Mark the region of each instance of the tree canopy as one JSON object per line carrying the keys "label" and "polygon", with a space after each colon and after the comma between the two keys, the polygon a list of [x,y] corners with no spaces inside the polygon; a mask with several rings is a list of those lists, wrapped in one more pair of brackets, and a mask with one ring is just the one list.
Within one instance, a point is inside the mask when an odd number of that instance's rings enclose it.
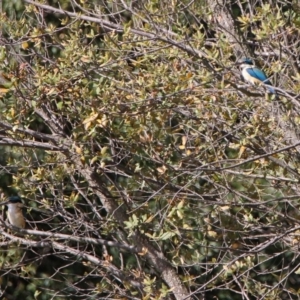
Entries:
{"label": "tree canopy", "polygon": [[[26,229],[16,229],[7,222],[4,207],[0,223],[0,270],[1,296],[5,299],[191,299],[299,299],[299,275],[300,191],[299,90],[300,5],[295,1],[185,1],[63,0],[59,1],[3,0],[0,21],[0,105],[1,109],[0,128],[0,185],[2,200],[11,195],[21,195],[26,208]],[[268,93],[264,85],[252,86],[242,81],[237,63],[242,57],[249,57],[267,73],[279,96],[278,100]]]}

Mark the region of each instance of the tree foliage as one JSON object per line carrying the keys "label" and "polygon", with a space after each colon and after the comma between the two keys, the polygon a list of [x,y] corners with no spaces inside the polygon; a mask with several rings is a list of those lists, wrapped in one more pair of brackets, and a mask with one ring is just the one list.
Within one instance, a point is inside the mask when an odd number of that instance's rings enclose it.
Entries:
{"label": "tree foliage", "polygon": [[[185,299],[298,299],[300,259],[298,254],[299,226],[299,116],[299,7],[296,2],[266,1],[180,1],[47,1],[43,4],[32,0],[3,2],[1,18],[0,77],[1,91],[0,146],[2,151],[0,185],[4,196],[21,195],[26,206],[27,229],[20,230],[9,225],[4,215],[1,222],[1,246],[0,263],[2,296],[11,299]],[[267,94],[263,86],[249,86],[241,81],[236,63],[241,57],[251,57],[268,74],[280,97],[276,99]]]}

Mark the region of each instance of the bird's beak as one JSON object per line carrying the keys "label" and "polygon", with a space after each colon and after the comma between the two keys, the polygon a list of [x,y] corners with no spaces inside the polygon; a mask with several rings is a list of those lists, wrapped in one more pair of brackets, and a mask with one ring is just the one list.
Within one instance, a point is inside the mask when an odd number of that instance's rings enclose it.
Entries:
{"label": "bird's beak", "polygon": [[0,205],[5,205],[9,203],[11,201],[7,201],[3,202],[0,202]]}

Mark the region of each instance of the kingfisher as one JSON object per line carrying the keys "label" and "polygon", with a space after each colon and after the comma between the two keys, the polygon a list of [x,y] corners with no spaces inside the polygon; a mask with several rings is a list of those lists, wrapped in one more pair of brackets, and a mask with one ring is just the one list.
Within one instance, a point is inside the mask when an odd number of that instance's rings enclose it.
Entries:
{"label": "kingfisher", "polygon": [[274,94],[277,96],[275,89],[271,87],[272,85],[270,81],[264,72],[260,69],[255,66],[251,59],[247,58],[243,58],[245,59],[242,59],[240,63],[239,62],[242,71],[241,72],[242,76],[246,82],[248,82],[254,85],[255,84],[264,84],[269,86],[265,87],[268,89],[269,93]]}
{"label": "kingfisher", "polygon": [[25,219],[23,213],[23,204],[21,198],[18,196],[10,196],[7,201],[0,203],[0,205],[7,205],[8,209],[7,212],[7,216],[10,223],[11,224],[16,227],[21,228],[25,228]]}

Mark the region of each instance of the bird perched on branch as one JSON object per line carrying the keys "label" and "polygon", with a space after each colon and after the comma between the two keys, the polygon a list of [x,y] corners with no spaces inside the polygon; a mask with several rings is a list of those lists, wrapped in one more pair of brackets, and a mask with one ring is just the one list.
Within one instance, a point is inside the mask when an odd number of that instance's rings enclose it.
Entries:
{"label": "bird perched on branch", "polygon": [[277,96],[277,94],[270,81],[264,72],[260,69],[255,66],[251,59],[247,58],[243,58],[239,63],[241,68],[241,72],[242,76],[246,82],[248,82],[254,85],[257,84],[262,84],[267,85],[266,88],[268,89],[269,93],[274,94]]}
{"label": "bird perched on branch", "polygon": [[21,198],[18,196],[10,196],[7,201],[0,203],[0,205],[5,205],[8,207],[7,216],[10,223],[11,224],[19,228],[25,228],[25,219],[23,213],[23,204]]}

